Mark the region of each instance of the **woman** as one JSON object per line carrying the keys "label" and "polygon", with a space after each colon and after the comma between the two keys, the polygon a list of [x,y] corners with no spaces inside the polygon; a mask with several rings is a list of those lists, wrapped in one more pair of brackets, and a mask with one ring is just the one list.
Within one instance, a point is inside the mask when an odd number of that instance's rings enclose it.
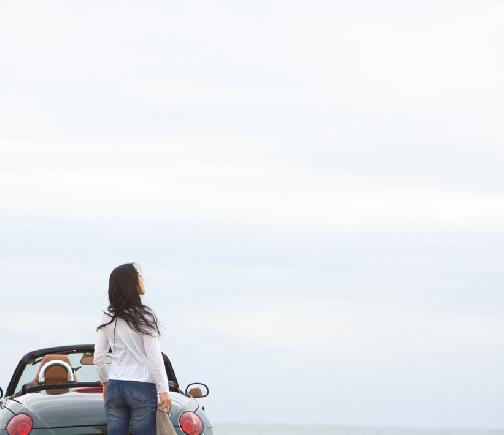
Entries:
{"label": "woman", "polygon": [[[128,435],[130,424],[134,435],[156,435],[157,392],[163,409],[169,410],[171,403],[167,377],[161,353],[159,338],[160,333],[157,317],[149,307],[142,304],[140,296],[145,294],[144,280],[133,262],[116,267],[110,274],[108,295],[110,304],[103,314],[100,325],[97,329],[98,334],[95,346],[94,360],[103,388],[108,435]],[[105,365],[106,356],[111,346],[112,350],[112,363],[109,374]]]}

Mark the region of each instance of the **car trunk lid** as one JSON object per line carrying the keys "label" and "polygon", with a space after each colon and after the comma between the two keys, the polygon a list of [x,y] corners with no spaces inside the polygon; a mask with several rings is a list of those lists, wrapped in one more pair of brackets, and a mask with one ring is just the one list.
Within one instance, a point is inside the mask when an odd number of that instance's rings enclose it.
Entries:
{"label": "car trunk lid", "polygon": [[73,392],[69,392],[62,394],[48,394],[43,391],[36,393],[29,393],[17,399],[30,413],[34,421],[34,428],[51,428],[75,426],[86,426],[105,425],[106,421],[103,397],[101,393],[90,393],[86,394]]}

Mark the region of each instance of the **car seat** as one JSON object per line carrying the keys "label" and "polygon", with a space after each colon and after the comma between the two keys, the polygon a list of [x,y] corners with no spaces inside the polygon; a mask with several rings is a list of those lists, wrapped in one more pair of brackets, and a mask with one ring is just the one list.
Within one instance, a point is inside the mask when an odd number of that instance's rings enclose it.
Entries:
{"label": "car seat", "polygon": [[[52,365],[46,369],[44,374],[45,378],[45,384],[59,384],[68,383],[71,379],[70,375],[65,367],[61,365]],[[39,383],[39,377],[42,367],[49,362],[58,360],[64,362],[71,368],[72,368],[71,362],[67,355],[59,354],[48,354],[43,357],[38,368],[35,376],[33,380],[34,383]],[[69,388],[63,388],[61,389],[51,389],[45,390],[47,394],[59,394],[68,392]],[[73,374],[75,381],[75,374]]]}

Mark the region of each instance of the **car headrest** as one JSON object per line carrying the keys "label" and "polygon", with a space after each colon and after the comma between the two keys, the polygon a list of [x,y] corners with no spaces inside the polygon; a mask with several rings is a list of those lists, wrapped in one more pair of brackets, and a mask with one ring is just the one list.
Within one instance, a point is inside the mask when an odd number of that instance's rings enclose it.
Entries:
{"label": "car headrest", "polygon": [[[45,374],[46,383],[59,383],[68,382],[69,376],[67,371],[64,367],[57,365],[53,365],[55,366],[48,367]],[[47,363],[54,360],[58,360],[62,361],[72,368],[71,363],[67,355],[53,354],[49,354],[44,356],[40,363],[34,378],[32,382],[39,382],[39,377],[41,368]]]}

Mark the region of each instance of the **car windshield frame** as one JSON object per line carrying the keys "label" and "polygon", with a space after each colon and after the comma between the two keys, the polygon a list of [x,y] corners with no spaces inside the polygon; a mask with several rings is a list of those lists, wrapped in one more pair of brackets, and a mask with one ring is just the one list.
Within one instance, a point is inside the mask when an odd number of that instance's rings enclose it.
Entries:
{"label": "car windshield frame", "polygon": [[[16,389],[27,365],[48,354],[64,354],[87,353],[94,354],[94,344],[80,344],[76,345],[58,346],[49,348],[45,348],[32,351],[24,355],[19,362],[12,376],[6,391],[5,396],[9,397],[18,396],[24,394],[22,385],[16,392]],[[166,355],[163,352],[162,355],[169,382],[170,391],[181,392],[178,382],[171,363]],[[60,385],[60,389],[64,385],[79,386],[102,385],[98,382],[71,382],[68,384],[51,384],[46,386],[54,389],[53,385]],[[44,385],[37,385],[36,390],[43,390]]]}
{"label": "car windshield frame", "polygon": [[[51,354],[57,354],[66,355],[83,353],[94,353],[94,344],[85,344],[79,345],[60,346],[35,350],[24,355],[19,362],[12,376],[6,391],[6,396],[18,396],[24,394],[23,390],[23,386],[19,386],[19,383],[28,365],[38,361],[46,355]],[[69,382],[74,386],[85,386],[82,384],[90,384],[90,382]],[[100,385],[100,382],[92,383],[96,385]],[[43,387],[42,383],[39,387]],[[46,386],[52,385],[51,383]]]}

